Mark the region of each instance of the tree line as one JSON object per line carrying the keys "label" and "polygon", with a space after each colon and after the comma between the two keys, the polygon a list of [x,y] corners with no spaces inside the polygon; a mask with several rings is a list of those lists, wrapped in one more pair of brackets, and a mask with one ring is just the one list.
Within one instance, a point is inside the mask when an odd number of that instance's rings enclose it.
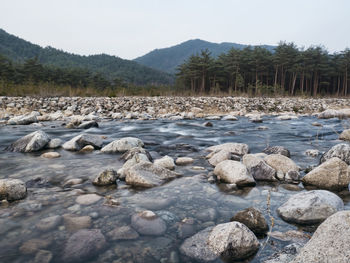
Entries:
{"label": "tree line", "polygon": [[216,58],[212,57],[208,50],[203,50],[200,54],[192,55],[182,64],[178,67],[177,74],[177,85],[187,90],[194,94],[216,93],[239,94],[244,93],[257,96],[262,95],[291,95],[320,96],[327,95],[346,96],[350,93],[348,82],[350,66],[350,50],[346,49],[342,52],[331,54],[324,48],[320,46],[313,46],[306,49],[300,49],[293,43],[281,42],[272,52],[263,47],[247,47],[241,50],[237,49],[232,49],[228,52],[220,55]]}

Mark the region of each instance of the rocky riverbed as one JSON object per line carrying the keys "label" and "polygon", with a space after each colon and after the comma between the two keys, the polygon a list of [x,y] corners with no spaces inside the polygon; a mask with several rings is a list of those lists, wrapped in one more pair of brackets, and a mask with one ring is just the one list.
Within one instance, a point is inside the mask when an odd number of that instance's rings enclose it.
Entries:
{"label": "rocky riverbed", "polygon": [[337,99],[319,100],[285,99],[211,98],[8,98],[2,97],[0,101],[0,234],[0,262],[260,262],[333,262],[348,262],[350,218],[350,196],[348,188],[350,180],[350,147],[347,142],[350,138],[348,100]]}

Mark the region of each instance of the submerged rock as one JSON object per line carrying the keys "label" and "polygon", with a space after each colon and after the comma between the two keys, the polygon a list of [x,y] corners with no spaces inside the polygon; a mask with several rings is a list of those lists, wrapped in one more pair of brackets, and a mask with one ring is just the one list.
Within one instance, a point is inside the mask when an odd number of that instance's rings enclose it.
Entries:
{"label": "submerged rock", "polygon": [[41,156],[41,157],[50,159],[55,158],[59,158],[61,155],[57,152],[45,152],[47,153],[43,153]]}
{"label": "submerged rock", "polygon": [[74,232],[78,230],[83,229],[90,228],[92,223],[91,217],[89,216],[77,216],[70,214],[65,214],[64,216],[63,214],[64,224],[66,228],[69,232]]}
{"label": "submerged rock", "polygon": [[56,216],[52,216],[41,219],[36,225],[36,227],[40,230],[44,232],[52,230],[56,228],[57,228],[58,225],[61,224],[62,220],[62,216],[58,215],[54,215]]}
{"label": "submerged rock", "polygon": [[120,226],[122,227],[117,227],[113,230],[107,233],[108,238],[113,241],[118,240],[131,240],[136,239],[140,236],[139,235],[134,229],[129,226]]}
{"label": "submerged rock", "polygon": [[25,198],[27,194],[27,190],[26,186],[24,182],[18,179],[1,179],[0,182],[0,200],[2,200],[13,201]]}
{"label": "submerged rock", "polygon": [[75,233],[70,237],[65,245],[63,252],[62,260],[65,262],[75,262],[79,261],[90,260],[105,248],[106,242],[104,235],[102,234],[100,230],[96,229],[86,230],[88,229],[82,229]]}
{"label": "submerged rock", "polygon": [[256,237],[252,231],[247,228],[244,224],[237,222],[232,222],[228,223],[220,224],[213,228],[208,237],[208,246],[216,255],[221,257],[227,260],[242,260],[247,258],[255,254],[258,250],[260,245]]}
{"label": "submerged rock", "polygon": [[63,144],[62,146],[65,150],[74,151],[78,151],[82,149],[84,147],[88,145],[92,145],[95,149],[100,149],[103,143],[101,136],[97,135],[86,134],[82,134],[73,138],[69,141]]}
{"label": "submerged rock", "polygon": [[240,211],[233,216],[230,221],[236,221],[241,223],[248,227],[251,231],[257,235],[259,235],[267,233],[269,229],[268,225],[264,217],[260,211],[255,208],[251,207],[244,210]]}
{"label": "submerged rock", "polygon": [[157,216],[154,212],[147,210],[146,210],[133,215],[131,219],[131,226],[139,233],[143,235],[146,235],[159,236],[164,234],[166,230],[166,224],[164,220]]}
{"label": "submerged rock", "polygon": [[135,147],[143,147],[144,145],[144,143],[140,139],[132,137],[126,137],[114,141],[108,144],[101,149],[101,152],[108,153],[116,153],[125,152]]}
{"label": "submerged rock", "polygon": [[323,155],[320,160],[321,164],[322,163],[334,157],[337,157],[348,164],[349,166],[350,164],[350,145],[345,143],[341,143],[334,146],[329,150],[325,153]]}
{"label": "submerged rock", "polygon": [[307,185],[312,185],[322,189],[333,190],[338,191],[336,190],[341,190],[347,188],[350,182],[350,171],[347,164],[343,161],[337,157],[333,157],[311,171],[302,178],[302,182]]}
{"label": "submerged rock", "polygon": [[98,195],[94,194],[83,194],[85,195],[81,195],[76,198],[76,202],[79,204],[84,205],[90,205],[95,203],[99,201],[102,197]]}
{"label": "submerged rock", "polygon": [[13,152],[32,152],[39,151],[45,148],[45,146],[49,143],[50,139],[48,135],[44,132],[40,130],[31,133],[19,139],[6,148],[6,150]]}
{"label": "submerged rock", "polygon": [[253,186],[256,184],[254,178],[249,174],[247,169],[246,166],[239,162],[230,160],[227,160],[220,163],[216,166],[214,170],[214,174],[222,181],[226,183],[232,184],[236,184],[238,186],[246,186],[253,185]]}
{"label": "submerged rock", "polygon": [[107,169],[102,172],[94,179],[92,183],[95,185],[100,186],[106,186],[108,185],[117,184],[116,180],[118,179],[117,172],[113,169]]}
{"label": "submerged rock", "polygon": [[336,212],[344,209],[344,205],[342,200],[335,194],[331,192],[324,190],[312,190],[314,191],[303,192],[296,194],[292,196],[282,205],[277,209],[278,214],[280,215],[282,219],[288,222],[302,224],[316,224],[321,222]]}
{"label": "submerged rock", "polygon": [[327,218],[317,229],[308,243],[302,248],[300,252],[297,256],[291,263],[325,262],[330,262],[345,263],[349,262],[350,256],[350,211],[340,211]]}

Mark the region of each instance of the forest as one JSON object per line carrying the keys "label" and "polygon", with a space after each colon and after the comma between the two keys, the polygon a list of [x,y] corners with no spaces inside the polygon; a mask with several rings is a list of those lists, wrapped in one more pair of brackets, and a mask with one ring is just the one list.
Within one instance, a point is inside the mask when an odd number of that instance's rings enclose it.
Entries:
{"label": "forest", "polygon": [[222,54],[215,59],[208,50],[202,50],[200,54],[190,56],[183,64],[178,67],[177,76],[177,85],[193,94],[227,94],[232,95],[245,94],[253,96],[269,96],[273,95],[278,96],[346,96],[350,93],[348,84],[350,61],[350,50],[346,49],[342,52],[331,54],[324,48],[320,46],[313,46],[306,49],[299,48],[293,43],[280,42],[278,46],[272,51],[262,47],[247,47],[241,50],[237,49],[232,49],[228,52]]}

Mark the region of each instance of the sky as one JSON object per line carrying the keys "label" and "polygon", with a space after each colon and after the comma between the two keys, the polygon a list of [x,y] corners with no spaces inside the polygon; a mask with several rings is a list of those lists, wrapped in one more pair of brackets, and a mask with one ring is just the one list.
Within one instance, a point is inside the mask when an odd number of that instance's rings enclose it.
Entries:
{"label": "sky", "polygon": [[51,46],[72,53],[83,55],[99,54],[104,53],[117,56],[126,59],[133,59],[143,55],[157,48],[169,47],[191,39],[201,39],[215,43],[228,42],[255,45],[263,44],[276,45],[281,41],[293,42],[300,47],[308,47],[312,45],[321,45],[331,52],[338,52],[350,46],[350,0],[191,0],[30,0],[1,0],[0,28],[12,34],[39,45],[44,46]]}

